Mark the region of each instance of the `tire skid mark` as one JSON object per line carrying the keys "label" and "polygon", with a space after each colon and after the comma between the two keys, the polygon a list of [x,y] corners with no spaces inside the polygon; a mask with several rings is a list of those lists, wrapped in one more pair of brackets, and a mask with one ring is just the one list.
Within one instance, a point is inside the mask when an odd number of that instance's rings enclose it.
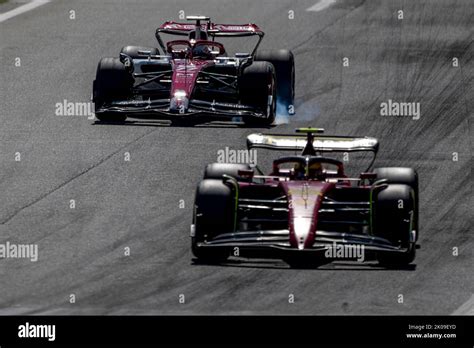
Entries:
{"label": "tire skid mark", "polygon": [[159,129],[153,129],[130,142],[118,148],[118,149],[102,159],[98,162],[86,168],[76,175],[72,177],[68,180],[55,187],[22,207],[18,208],[12,213],[2,220],[0,221],[0,225],[4,225],[13,219],[13,218],[24,210],[32,206],[60,189],[64,187],[76,179],[82,176],[100,165],[104,163],[113,157],[122,150],[132,144],[137,142],[143,138],[158,130]]}

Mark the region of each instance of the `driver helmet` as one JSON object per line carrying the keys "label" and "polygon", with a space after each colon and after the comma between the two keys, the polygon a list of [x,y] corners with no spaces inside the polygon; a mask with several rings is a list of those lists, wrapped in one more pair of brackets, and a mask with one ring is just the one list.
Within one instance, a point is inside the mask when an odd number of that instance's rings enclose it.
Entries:
{"label": "driver helmet", "polygon": [[323,168],[321,163],[319,162],[313,162],[309,167],[308,172],[309,178],[317,178],[321,176],[323,172]]}
{"label": "driver helmet", "polygon": [[293,170],[293,174],[296,180],[297,179],[304,179],[305,175],[305,166],[302,164],[298,162],[294,164]]}
{"label": "driver helmet", "polygon": [[193,52],[193,56],[207,58],[212,56],[211,51],[211,50],[208,45],[198,45],[194,47]]}

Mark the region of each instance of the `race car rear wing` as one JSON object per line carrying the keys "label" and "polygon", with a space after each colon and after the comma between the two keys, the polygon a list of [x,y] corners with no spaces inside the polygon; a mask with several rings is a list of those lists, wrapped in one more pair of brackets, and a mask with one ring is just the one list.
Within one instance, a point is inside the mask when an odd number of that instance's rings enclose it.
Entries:
{"label": "race car rear wing", "polygon": [[[208,22],[200,25],[201,30],[205,32],[210,36],[216,37],[229,36],[240,37],[257,35],[258,36],[264,36],[264,32],[255,24],[216,24]],[[185,36],[189,35],[190,32],[196,30],[196,25],[188,23],[181,23],[170,21],[166,22],[157,29],[157,33],[162,33]],[[191,16],[189,19],[194,20]]]}
{"label": "race car rear wing", "polygon": [[[166,52],[166,47],[161,38],[160,33],[183,36],[187,36],[194,31],[204,32],[214,40],[217,37],[241,37],[258,36],[258,41],[251,54],[253,57],[264,36],[264,32],[255,24],[250,23],[248,24],[216,24],[211,22],[209,17],[201,16],[188,16],[186,20],[195,21],[195,24],[185,23],[180,23],[172,21],[168,21],[161,25],[156,31],[155,36],[163,51]],[[205,24],[200,22],[205,21]]]}
{"label": "race car rear wing", "polygon": [[250,134],[247,138],[247,145],[249,149],[254,148],[262,148],[274,150],[287,150],[289,151],[308,150],[308,144],[317,152],[351,152],[364,151],[377,153],[380,144],[376,138],[366,137],[335,136],[329,135],[319,135],[315,136],[314,133],[318,133],[318,129],[311,129],[302,129],[296,130],[300,133],[306,133],[306,135],[274,134],[266,134],[258,133]]}
{"label": "race car rear wing", "polygon": [[372,167],[378,151],[379,143],[376,138],[366,137],[337,136],[327,135],[315,135],[315,133],[322,133],[325,129],[315,128],[301,128],[296,130],[297,133],[303,133],[306,135],[290,134],[266,134],[258,133],[250,134],[247,138],[247,145],[248,149],[257,148],[285,151],[296,151],[301,150],[303,155],[316,155],[323,152],[369,152],[373,153],[373,157],[367,169],[368,170]]}

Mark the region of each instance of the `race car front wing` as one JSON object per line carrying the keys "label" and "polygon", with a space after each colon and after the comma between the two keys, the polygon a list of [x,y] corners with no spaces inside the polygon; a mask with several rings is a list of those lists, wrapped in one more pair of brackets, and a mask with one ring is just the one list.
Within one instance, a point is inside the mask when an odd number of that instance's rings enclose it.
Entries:
{"label": "race car front wing", "polygon": [[287,253],[320,253],[336,246],[363,246],[365,251],[381,253],[406,253],[409,249],[396,246],[386,239],[374,236],[345,233],[325,231],[318,230],[313,244],[310,248],[300,250],[291,246],[289,242],[289,230],[286,229],[282,230],[275,230],[235,232],[221,234],[208,241],[198,243],[198,247],[209,248],[239,248],[251,250],[274,251],[269,257]]}
{"label": "race car front wing", "polygon": [[233,103],[224,103],[220,102],[191,99],[186,110],[176,110],[170,107],[171,103],[171,99],[160,99],[156,100],[138,100],[116,101],[102,107],[95,112],[98,113],[116,113],[121,114],[125,113],[131,117],[138,118],[156,118],[171,119],[179,117],[199,116],[202,117],[209,116],[218,119],[231,119],[235,117],[246,117],[263,118],[267,117],[264,113],[250,106]]}

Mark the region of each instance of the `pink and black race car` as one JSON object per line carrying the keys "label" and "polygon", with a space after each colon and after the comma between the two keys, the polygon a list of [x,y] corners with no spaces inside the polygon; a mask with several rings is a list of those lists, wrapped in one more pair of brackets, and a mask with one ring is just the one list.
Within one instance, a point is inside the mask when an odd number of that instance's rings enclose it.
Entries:
{"label": "pink and black race car", "polygon": [[[298,134],[292,135],[270,134],[250,134],[247,139],[249,149],[260,148],[284,151],[302,151],[300,155],[284,156],[273,161],[271,173],[265,176],[257,166],[244,164],[215,163],[207,165],[203,179],[197,187],[191,233],[193,254],[199,261],[215,263],[223,262],[230,256],[242,256],[262,258],[279,258],[296,267],[315,266],[340,259],[364,261],[375,260],[385,266],[405,267],[414,260],[418,237],[418,175],[412,168],[387,167],[371,170],[380,144],[375,138],[318,135],[322,129],[306,128],[297,130]],[[322,155],[328,152],[345,154],[359,152],[372,159],[368,168],[356,177],[347,177],[342,160]]]}
{"label": "pink and black race car", "polygon": [[[127,46],[122,49],[119,58],[102,58],[98,65],[92,98],[95,104],[95,115],[102,122],[123,122],[127,117],[168,119],[174,121],[194,119],[202,121],[242,119],[246,123],[261,125],[269,125],[274,121],[277,105],[287,110],[293,105],[295,77],[294,58],[292,52],[288,50],[257,51],[264,34],[256,24],[235,25],[231,24],[214,24],[206,16],[188,16],[188,20],[195,21],[195,24],[166,22],[155,31],[159,48]],[[215,39],[215,38],[256,37],[258,40],[251,53],[236,53],[232,56],[228,56],[224,45]],[[186,39],[169,41],[165,44],[160,34],[185,35]]]}

